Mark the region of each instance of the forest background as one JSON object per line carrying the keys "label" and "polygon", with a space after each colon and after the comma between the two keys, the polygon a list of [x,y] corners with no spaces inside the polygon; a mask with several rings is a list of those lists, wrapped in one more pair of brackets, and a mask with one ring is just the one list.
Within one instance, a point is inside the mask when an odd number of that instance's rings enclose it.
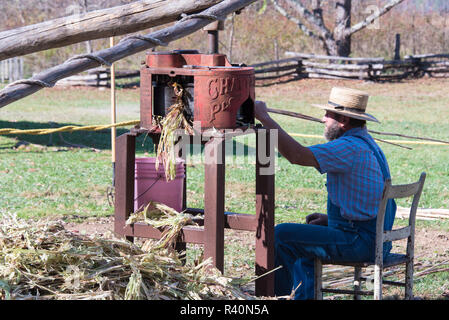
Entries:
{"label": "forest background", "polygon": [[[394,54],[396,34],[401,34],[401,57],[407,55],[449,52],[449,0],[406,0],[381,18],[376,24],[353,35],[351,57],[382,57],[392,59]],[[325,53],[320,43],[308,37],[293,23],[276,11],[270,0],[265,7],[263,1],[259,1],[246,8],[238,15],[228,16],[225,22],[225,29],[220,32],[220,53],[227,54],[231,62],[251,64],[285,58],[284,51],[320,54]],[[0,2],[0,32],[57,18],[134,2],[136,0],[45,0],[37,1],[15,0],[5,0]],[[24,76],[29,77],[36,73],[61,63],[76,54],[100,50],[109,46],[109,39],[99,39],[60,48],[56,48],[24,56]],[[157,51],[176,49],[197,49],[201,52],[207,52],[207,44],[205,31],[198,31],[190,36],[171,43],[168,47],[157,47]],[[387,0],[359,0],[352,3],[352,21],[355,23],[362,20],[372,13],[372,7],[382,8]],[[138,70],[145,53],[140,53],[117,62],[117,68]],[[324,18],[327,25],[332,26],[335,7],[332,0],[324,1]],[[158,27],[139,32],[148,33],[164,27]],[[309,4],[314,0],[301,0],[305,5]]]}

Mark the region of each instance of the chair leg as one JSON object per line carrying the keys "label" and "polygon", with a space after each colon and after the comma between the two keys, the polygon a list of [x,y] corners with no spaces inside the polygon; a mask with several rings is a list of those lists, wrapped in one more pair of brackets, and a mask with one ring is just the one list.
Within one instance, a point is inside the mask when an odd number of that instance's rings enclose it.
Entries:
{"label": "chair leg", "polygon": [[[354,291],[360,291],[361,287],[361,267],[355,267],[354,270]],[[360,294],[355,293],[354,296],[354,300],[361,300],[361,298]]]}
{"label": "chair leg", "polygon": [[316,258],[314,260],[314,299],[317,300],[323,300],[322,285],[322,264],[320,259]]}
{"label": "chair leg", "polygon": [[411,258],[407,261],[406,265],[406,269],[405,286],[405,299],[408,300],[412,300],[413,298],[413,283],[414,263],[413,258]]}
{"label": "chair leg", "polygon": [[383,269],[383,265],[378,265],[376,264],[374,268],[374,300],[382,300],[382,283]]}

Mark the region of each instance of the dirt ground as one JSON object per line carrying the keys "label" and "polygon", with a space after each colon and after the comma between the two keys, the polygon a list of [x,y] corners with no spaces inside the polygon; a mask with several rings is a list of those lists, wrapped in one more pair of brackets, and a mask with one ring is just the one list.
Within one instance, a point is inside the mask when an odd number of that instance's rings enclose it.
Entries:
{"label": "dirt ground", "polygon": [[[416,229],[415,242],[415,256],[420,257],[435,258],[436,256],[449,258],[449,233],[440,230],[436,230],[429,227],[419,227]],[[69,222],[65,224],[66,229],[79,234],[96,236],[100,237],[111,238],[115,237],[113,225],[113,217],[102,217],[100,218],[88,218],[81,223]],[[251,237],[245,232],[236,232],[227,232],[227,237],[233,238],[237,238],[244,242],[248,241],[252,241]]]}
{"label": "dirt ground", "polygon": [[[449,262],[449,232],[440,230],[427,226],[423,227],[421,226],[416,228],[415,247],[415,276],[424,269],[424,272],[429,269],[429,266],[441,264],[448,266]],[[99,237],[107,239],[117,238],[113,228],[113,217],[102,217],[100,218],[87,218],[80,223],[70,222],[65,223],[65,228],[73,232],[83,235]],[[226,230],[225,237],[225,241],[232,243],[238,243],[240,246],[255,249],[253,235],[249,232],[242,232],[231,230]],[[444,292],[439,296],[429,296],[426,294],[424,298],[435,299],[449,299],[449,286],[445,284]],[[399,252],[400,248],[405,248],[405,239],[403,242],[399,241],[394,244],[393,251]],[[245,269],[250,269],[248,265],[244,265]]]}

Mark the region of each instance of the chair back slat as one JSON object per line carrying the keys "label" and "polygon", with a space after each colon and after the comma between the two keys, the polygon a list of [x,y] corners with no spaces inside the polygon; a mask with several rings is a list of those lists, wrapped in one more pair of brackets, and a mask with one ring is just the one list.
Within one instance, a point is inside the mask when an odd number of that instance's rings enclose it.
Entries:
{"label": "chair back slat", "polygon": [[402,198],[409,197],[416,194],[418,192],[420,185],[420,181],[414,183],[402,185],[394,185],[390,188],[388,193],[387,196],[389,199],[394,198]]}
{"label": "chair back slat", "polygon": [[384,235],[383,240],[385,242],[390,241],[394,241],[407,238],[410,236],[410,232],[411,230],[410,226],[409,226],[398,229],[389,231],[384,231]]}

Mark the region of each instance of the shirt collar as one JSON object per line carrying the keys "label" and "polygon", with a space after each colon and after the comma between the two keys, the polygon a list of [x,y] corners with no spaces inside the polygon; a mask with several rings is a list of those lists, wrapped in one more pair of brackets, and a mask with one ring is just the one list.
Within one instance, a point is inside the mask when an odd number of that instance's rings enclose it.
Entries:
{"label": "shirt collar", "polygon": [[350,136],[359,135],[363,135],[367,134],[367,129],[365,125],[362,129],[362,127],[358,127],[352,128],[345,132],[342,136]]}

